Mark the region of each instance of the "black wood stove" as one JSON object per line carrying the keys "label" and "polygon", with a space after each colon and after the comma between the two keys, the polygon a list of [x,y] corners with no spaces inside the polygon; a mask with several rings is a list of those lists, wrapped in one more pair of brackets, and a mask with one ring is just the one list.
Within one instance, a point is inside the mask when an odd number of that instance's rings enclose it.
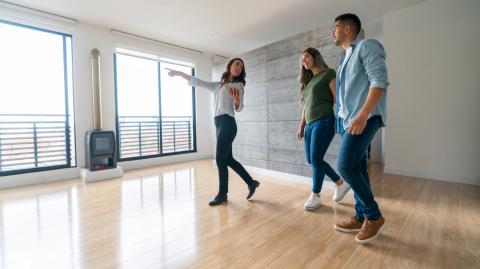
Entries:
{"label": "black wood stove", "polygon": [[115,147],[115,137],[113,131],[91,130],[86,133],[85,140],[85,162],[86,168],[92,171],[96,171],[105,169],[116,168],[117,164],[117,159]]}
{"label": "black wood stove", "polygon": [[98,49],[93,49],[91,53],[92,72],[93,94],[93,117],[94,129],[87,132],[85,136],[85,166],[88,170],[93,171],[115,168],[117,167],[117,159],[116,150],[115,135],[113,131],[102,130],[101,113],[101,99],[100,76],[100,54]]}

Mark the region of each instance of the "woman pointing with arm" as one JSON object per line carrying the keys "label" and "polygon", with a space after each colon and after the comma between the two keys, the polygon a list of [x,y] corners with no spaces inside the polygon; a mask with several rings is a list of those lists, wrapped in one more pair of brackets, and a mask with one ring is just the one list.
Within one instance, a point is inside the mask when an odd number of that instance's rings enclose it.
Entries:
{"label": "woman pointing with arm", "polygon": [[214,94],[214,105],[215,115],[214,120],[216,128],[216,161],[219,177],[219,190],[216,196],[208,204],[212,206],[221,204],[227,201],[228,187],[228,167],[232,168],[245,182],[248,188],[247,200],[252,197],[260,183],[252,178],[242,165],[232,157],[232,145],[237,132],[237,127],[235,119],[235,112],[240,112],[243,108],[243,101],[245,81],[246,74],[243,60],[239,58],[234,58],[228,62],[225,72],[222,75],[220,82],[207,82],[179,71],[168,69],[170,77],[179,76],[188,81],[191,86],[204,88],[210,91]]}

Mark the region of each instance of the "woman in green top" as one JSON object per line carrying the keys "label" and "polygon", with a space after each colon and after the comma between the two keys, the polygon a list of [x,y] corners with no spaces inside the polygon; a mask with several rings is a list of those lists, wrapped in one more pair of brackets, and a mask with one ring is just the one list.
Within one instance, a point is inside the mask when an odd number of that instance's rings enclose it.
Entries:
{"label": "woman in green top", "polygon": [[328,163],[324,161],[324,156],[335,134],[335,120],[333,106],[335,102],[335,96],[336,88],[335,81],[336,75],[335,71],[327,66],[318,50],[313,48],[309,48],[302,53],[299,77],[300,86],[300,98],[303,105],[303,109],[301,121],[297,136],[300,141],[303,137],[307,161],[311,164],[312,170],[313,185],[311,194],[304,204],[305,210],[313,210],[321,206],[320,193],[325,174],[335,182],[335,188],[333,200],[339,202],[345,195],[349,191],[350,187],[332,168]]}

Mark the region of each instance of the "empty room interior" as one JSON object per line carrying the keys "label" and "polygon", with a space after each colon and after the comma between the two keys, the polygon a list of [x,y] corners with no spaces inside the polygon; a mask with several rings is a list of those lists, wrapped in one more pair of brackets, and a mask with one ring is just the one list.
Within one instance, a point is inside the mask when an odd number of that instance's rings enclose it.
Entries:
{"label": "empty room interior", "polygon": [[0,268],[104,268],[480,268],[480,75],[478,65],[480,61],[480,0],[365,0],[197,1],[139,0],[0,0]]}

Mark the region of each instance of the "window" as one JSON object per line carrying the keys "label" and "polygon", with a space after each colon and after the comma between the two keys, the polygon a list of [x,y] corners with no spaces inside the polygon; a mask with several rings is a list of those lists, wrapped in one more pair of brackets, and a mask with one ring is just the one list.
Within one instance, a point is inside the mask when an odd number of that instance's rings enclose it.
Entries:
{"label": "window", "polygon": [[194,69],[189,66],[159,60],[157,57],[123,50],[118,50],[114,57],[115,65],[116,104],[117,120],[117,129],[119,160],[129,160],[192,152],[196,152],[195,125],[195,95],[194,88],[188,85],[185,81],[181,81],[177,78],[169,78],[167,68],[183,71],[188,74],[194,74]]}
{"label": "window", "polygon": [[7,175],[76,166],[75,153],[75,141],[73,100],[72,59],[72,35],[65,34],[0,20],[0,149],[0,176]]}

